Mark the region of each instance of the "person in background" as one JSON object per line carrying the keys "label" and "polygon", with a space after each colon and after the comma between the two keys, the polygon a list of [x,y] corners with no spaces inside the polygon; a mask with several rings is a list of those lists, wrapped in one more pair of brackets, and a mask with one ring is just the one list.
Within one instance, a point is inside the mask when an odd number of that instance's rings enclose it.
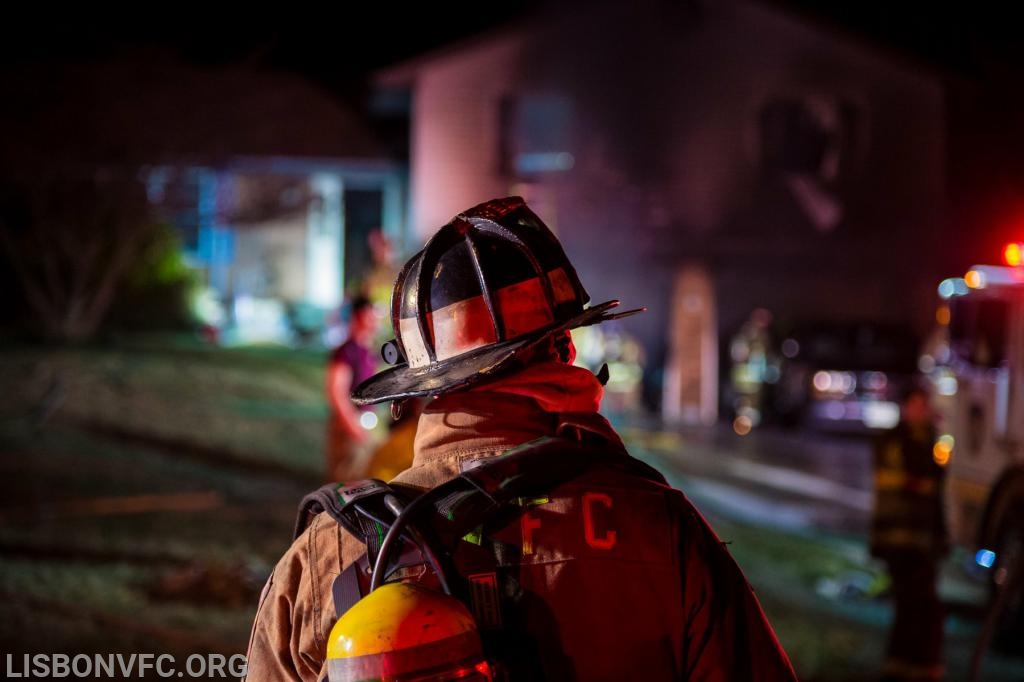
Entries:
{"label": "person in background", "polygon": [[380,309],[385,310],[389,308],[393,282],[398,273],[398,268],[395,262],[395,248],[390,238],[380,229],[374,229],[367,237],[371,260],[360,282],[360,293],[368,298]]}
{"label": "person in background", "polygon": [[903,395],[901,405],[901,419],[898,425],[878,438],[874,452],[875,501],[870,536],[872,554],[886,562],[892,581],[894,615],[883,672],[883,680],[939,680],[944,676],[943,653],[943,611],[937,590],[938,571],[942,559],[949,549],[943,505],[944,468],[935,461],[933,453],[936,435],[927,392],[915,385]]}
{"label": "person in background", "polygon": [[326,375],[326,391],[330,412],[327,437],[326,481],[343,481],[360,472],[360,451],[369,441],[371,429],[377,418],[371,419],[369,428],[361,421],[367,409],[357,407],[349,397],[352,389],[374,374],[377,365],[376,354],[371,348],[379,327],[379,317],[371,301],[367,297],[359,296],[351,301],[347,340],[331,352]]}

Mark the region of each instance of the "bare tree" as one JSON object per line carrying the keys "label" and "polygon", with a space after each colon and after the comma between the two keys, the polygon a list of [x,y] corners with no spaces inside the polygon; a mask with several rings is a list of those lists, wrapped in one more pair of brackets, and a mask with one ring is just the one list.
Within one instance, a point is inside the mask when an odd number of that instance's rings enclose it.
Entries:
{"label": "bare tree", "polygon": [[113,301],[119,284],[143,246],[154,224],[142,182],[135,168],[60,166],[46,171],[0,179],[0,248],[21,287],[37,330],[50,339],[75,342],[94,337]]}

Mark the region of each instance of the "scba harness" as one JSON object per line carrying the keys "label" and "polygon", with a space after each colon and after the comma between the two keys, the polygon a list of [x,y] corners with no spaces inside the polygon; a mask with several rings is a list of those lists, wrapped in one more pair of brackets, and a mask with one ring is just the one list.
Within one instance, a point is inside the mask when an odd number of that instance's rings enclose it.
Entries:
{"label": "scba harness", "polygon": [[[421,584],[453,597],[466,606],[482,636],[484,653],[498,680],[509,676],[507,670],[521,668],[513,677],[537,677],[529,670],[522,672],[524,644],[503,627],[507,614],[515,608],[515,584],[508,584],[500,569],[508,552],[515,551],[490,537],[487,531],[513,519],[525,509],[548,501],[546,495],[559,486],[590,472],[602,470],[667,485],[661,473],[630,456],[622,447],[600,439],[571,440],[563,437],[543,437],[495,456],[475,461],[475,466],[450,480],[427,491],[376,480],[326,485],[303,499],[296,527],[296,538],[317,514],[326,512],[366,545],[367,552],[344,570],[332,585],[336,613],[340,618],[365,597],[386,583],[401,582]],[[448,675],[414,679],[464,679]],[[331,680],[347,679],[332,673]]]}

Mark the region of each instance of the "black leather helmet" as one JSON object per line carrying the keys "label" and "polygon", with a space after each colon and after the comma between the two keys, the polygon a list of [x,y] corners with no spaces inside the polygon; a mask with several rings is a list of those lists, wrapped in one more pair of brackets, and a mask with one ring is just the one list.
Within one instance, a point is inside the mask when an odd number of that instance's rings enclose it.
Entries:
{"label": "black leather helmet", "polygon": [[397,278],[392,295],[391,318],[396,340],[385,344],[382,353],[386,361],[396,365],[368,379],[354,390],[352,398],[357,405],[449,392],[466,387],[506,369],[523,351],[565,330],[621,317],[641,310],[609,314],[619,303],[616,299],[585,308],[590,299],[556,237],[518,196],[484,202],[462,213],[440,228],[421,251],[408,261]]}

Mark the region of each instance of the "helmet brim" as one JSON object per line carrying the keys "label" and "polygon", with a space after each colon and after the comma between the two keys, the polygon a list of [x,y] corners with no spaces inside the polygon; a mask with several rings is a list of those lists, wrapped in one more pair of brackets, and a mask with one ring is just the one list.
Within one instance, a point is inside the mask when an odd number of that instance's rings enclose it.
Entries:
{"label": "helmet brim", "polygon": [[467,388],[506,369],[525,352],[555,334],[565,330],[587,326],[641,312],[643,308],[610,315],[609,310],[619,305],[619,300],[612,300],[588,308],[576,316],[516,339],[492,345],[422,367],[413,368],[403,363],[372,376],[354,389],[350,398],[357,405],[368,405],[390,400],[401,400],[450,392]]}

